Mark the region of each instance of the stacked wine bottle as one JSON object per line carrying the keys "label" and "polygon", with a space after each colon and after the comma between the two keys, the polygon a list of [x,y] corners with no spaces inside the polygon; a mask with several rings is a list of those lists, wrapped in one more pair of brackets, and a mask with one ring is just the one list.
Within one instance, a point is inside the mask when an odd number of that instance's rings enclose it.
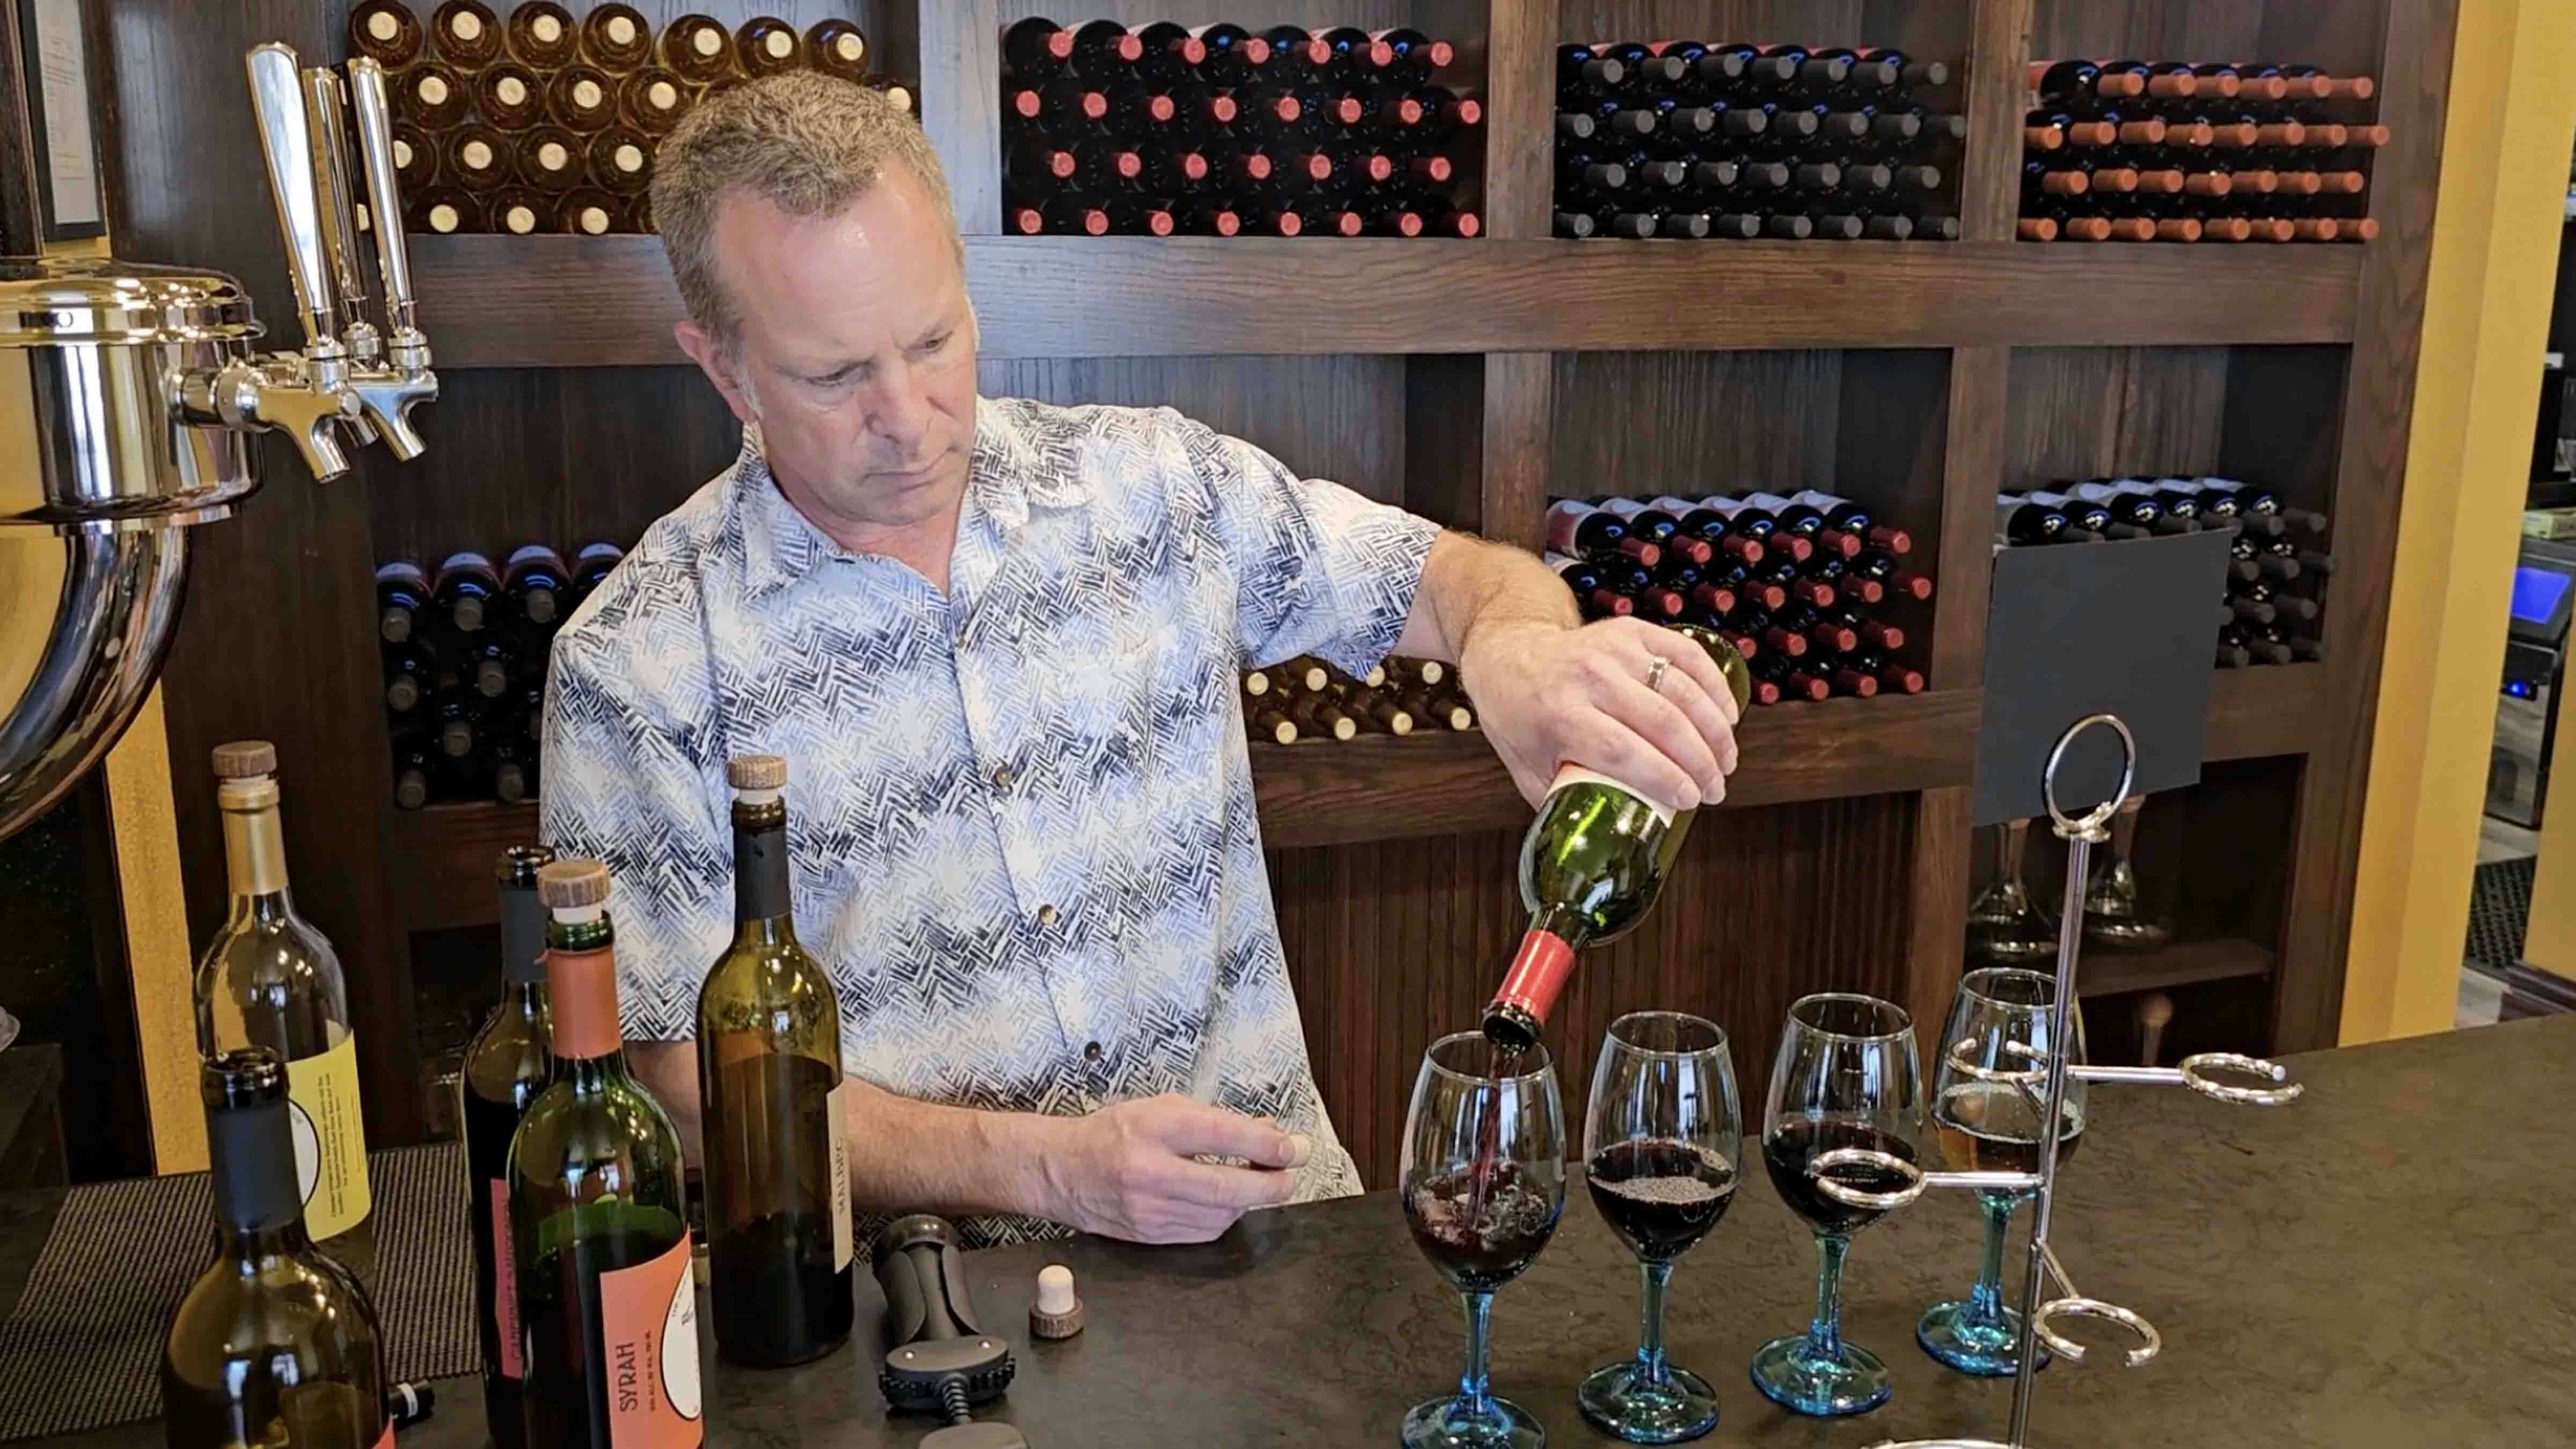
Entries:
{"label": "stacked wine bottle", "polygon": [[653,230],[647,198],[655,146],[700,99],[751,79],[805,67],[875,87],[909,112],[916,109],[912,87],[890,77],[868,74],[868,38],[854,21],[829,17],[800,30],[773,16],[757,16],[732,29],[703,14],[684,14],[656,34],[642,12],[622,3],[599,4],[578,19],[553,0],[526,0],[503,20],[479,0],[443,0],[424,26],[407,0],[357,0],[348,18],[352,52],[387,67],[397,115],[391,144],[413,231],[597,234]]}
{"label": "stacked wine bottle", "polygon": [[1403,736],[1419,731],[1463,731],[1475,728],[1475,715],[1452,669],[1438,661],[1392,657],[1363,677],[1354,677],[1312,656],[1299,656],[1275,666],[1242,672],[1246,727],[1254,742],[1288,745],[1312,741],[1347,741],[1369,733]]}
{"label": "stacked wine bottle", "polygon": [[1227,23],[1192,29],[1164,21],[1133,31],[1106,19],[1067,29],[1043,18],[1016,22],[1002,32],[1005,229],[1019,235],[1375,236],[1473,238],[1483,230],[1467,189],[1483,124],[1482,103],[1441,81],[1455,59],[1452,45],[1416,31],[1276,26],[1257,34]]}
{"label": "stacked wine bottle", "polygon": [[376,573],[376,601],[393,748],[393,787],[396,806],[413,810],[434,802],[526,799],[538,792],[545,674],[553,634],[623,556],[614,544],[594,543],[581,548],[569,563],[552,547],[534,544],[518,548],[497,568],[486,554],[467,551],[448,556],[433,573],[406,559],[386,563]]}
{"label": "stacked wine bottle", "polygon": [[2335,570],[2335,559],[2323,548],[2330,521],[2323,514],[2287,506],[2267,487],[2224,478],[2167,476],[2097,479],[1999,496],[1997,546],[2085,543],[2214,529],[2232,530],[2225,592],[2218,620],[2215,661],[2220,668],[2323,660],[2321,621],[2324,583]]}
{"label": "stacked wine bottle", "polygon": [[2035,107],[2026,118],[2020,238],[2031,241],[2366,242],[2378,233],[2369,214],[2369,176],[2374,155],[2389,139],[2388,129],[2368,120],[2376,84],[2368,77],[2336,77],[2306,66],[2067,61],[2033,63],[2029,76]]}
{"label": "stacked wine bottle", "polygon": [[1627,617],[1699,625],[1731,640],[1751,665],[1757,704],[1922,691],[1926,678],[1904,655],[1911,631],[1903,614],[1931,598],[1933,581],[1907,564],[1914,542],[1906,531],[1877,522],[1865,506],[1843,497],[1810,489],[1786,496],[1760,491],[1702,497],[1559,499],[1546,515],[1547,562],[1572,589],[1585,618]]}
{"label": "stacked wine bottle", "polygon": [[1967,124],[1948,93],[1949,67],[1892,50],[1672,41],[1559,47],[1555,231],[1564,237],[1956,240],[1955,178]]}

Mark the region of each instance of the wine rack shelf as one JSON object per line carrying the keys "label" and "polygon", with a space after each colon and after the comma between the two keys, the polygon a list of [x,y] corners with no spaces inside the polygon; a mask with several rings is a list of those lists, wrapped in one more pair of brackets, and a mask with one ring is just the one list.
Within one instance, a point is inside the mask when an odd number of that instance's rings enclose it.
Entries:
{"label": "wine rack shelf", "polygon": [[2095,948],[2088,950],[2079,965],[2079,996],[2088,999],[2225,980],[2270,977],[2277,961],[2274,950],[2238,937],[2175,943],[2153,951],[2119,953]]}
{"label": "wine rack shelf", "polygon": [[2332,663],[2301,663],[2288,665],[2219,670],[2214,676],[2203,756],[2208,761],[2300,754],[2317,747],[2316,734],[2328,717]]}
{"label": "wine rack shelf", "polygon": [[[984,322],[983,359],[1242,354],[1284,355],[2085,345],[2347,344],[2353,340],[2364,248],[2035,247],[2014,243],[1746,243],[1613,246],[1551,240],[1088,238],[968,238],[968,281]],[[656,236],[414,237],[423,326],[437,338],[442,367],[570,367],[683,364],[670,324],[685,313]]]}

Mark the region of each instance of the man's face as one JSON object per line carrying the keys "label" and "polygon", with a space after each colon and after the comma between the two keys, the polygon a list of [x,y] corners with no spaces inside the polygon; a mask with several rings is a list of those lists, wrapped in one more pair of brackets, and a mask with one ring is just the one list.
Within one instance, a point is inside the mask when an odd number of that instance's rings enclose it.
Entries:
{"label": "man's face", "polygon": [[907,529],[954,509],[962,497],[975,428],[976,336],[959,257],[944,219],[907,168],[895,164],[863,197],[836,217],[793,218],[762,200],[732,196],[722,203],[716,225],[716,255],[723,285],[739,311],[740,331],[729,364],[690,323],[682,325],[682,343],[716,381],[739,418],[760,423],[767,460],[791,501],[834,534]]}

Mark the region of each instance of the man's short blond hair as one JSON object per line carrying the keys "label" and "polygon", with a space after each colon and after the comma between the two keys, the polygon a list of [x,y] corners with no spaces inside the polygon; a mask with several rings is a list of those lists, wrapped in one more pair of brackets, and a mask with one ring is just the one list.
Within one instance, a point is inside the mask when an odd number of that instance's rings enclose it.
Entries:
{"label": "man's short blond hair", "polygon": [[818,73],[798,70],[728,89],[695,108],[659,146],[650,197],[652,213],[688,313],[727,353],[733,349],[740,317],[722,286],[713,244],[719,204],[728,196],[756,197],[795,217],[836,216],[875,186],[889,160],[912,171],[956,237],[953,201],[939,160],[916,120],[872,88]]}

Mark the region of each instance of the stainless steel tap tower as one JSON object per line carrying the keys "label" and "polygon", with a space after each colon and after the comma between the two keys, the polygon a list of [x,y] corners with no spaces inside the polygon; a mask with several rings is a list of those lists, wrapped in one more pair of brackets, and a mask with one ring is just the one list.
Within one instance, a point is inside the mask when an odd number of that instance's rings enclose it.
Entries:
{"label": "stainless steel tap tower", "polygon": [[[13,833],[52,803],[117,742],[156,679],[180,611],[187,573],[186,529],[225,518],[260,486],[249,433],[275,428],[293,442],[319,483],[348,472],[344,437],[412,460],[426,450],[409,414],[439,393],[428,341],[416,325],[383,70],[370,59],[349,61],[346,80],[329,68],[302,69],[291,47],[268,43],[245,58],[253,108],[305,339],[301,351],[255,352],[263,331],[239,282],[219,272],[95,259],[0,258],[0,526],[49,527],[63,540],[66,567],[51,626],[33,666],[0,656],[0,837]],[[362,238],[371,238],[383,289],[382,326],[367,316]],[[367,191],[359,212],[345,138],[353,113]]]}

